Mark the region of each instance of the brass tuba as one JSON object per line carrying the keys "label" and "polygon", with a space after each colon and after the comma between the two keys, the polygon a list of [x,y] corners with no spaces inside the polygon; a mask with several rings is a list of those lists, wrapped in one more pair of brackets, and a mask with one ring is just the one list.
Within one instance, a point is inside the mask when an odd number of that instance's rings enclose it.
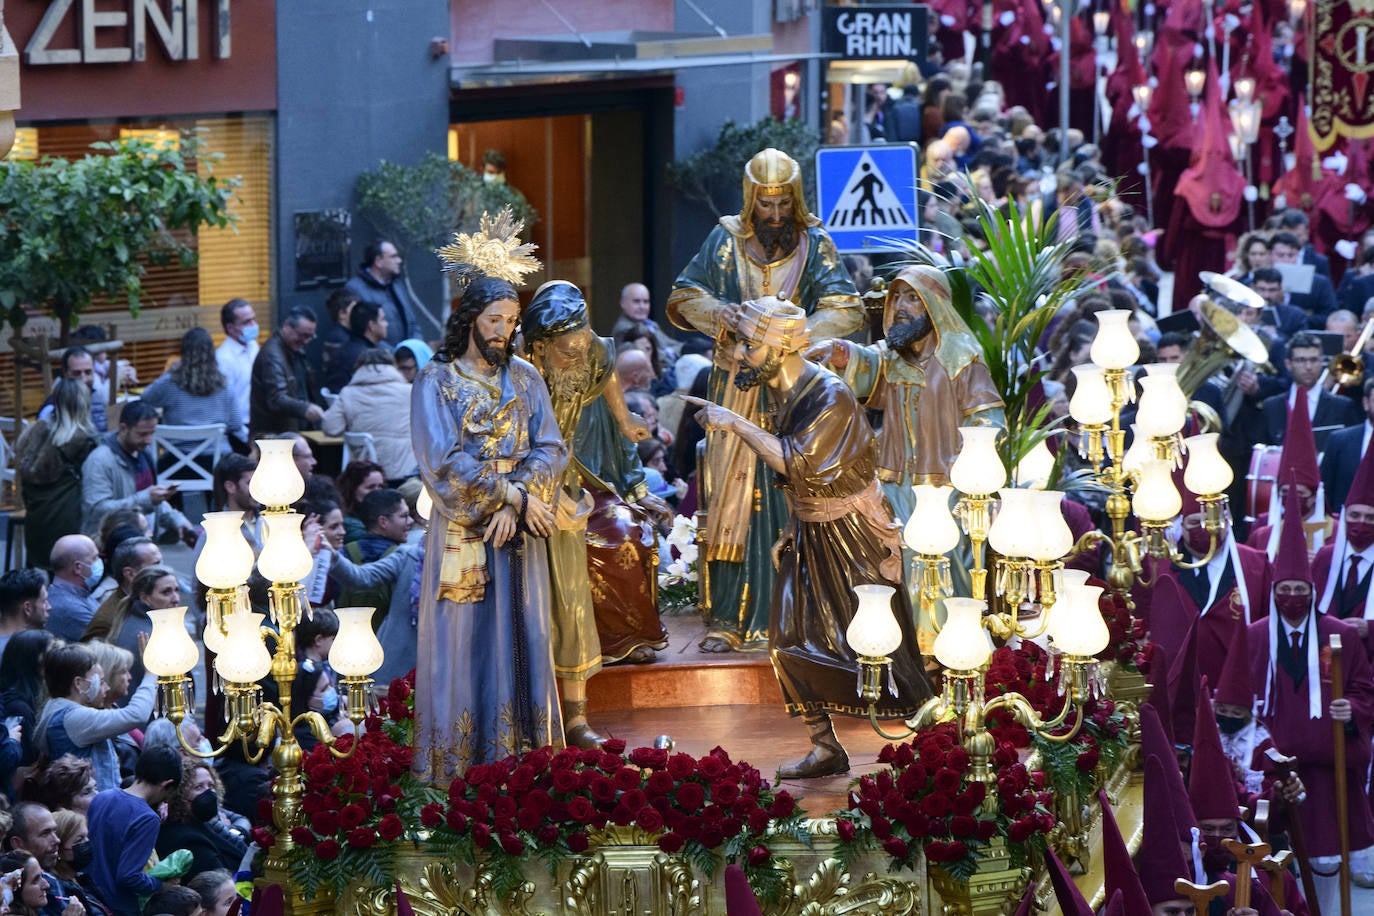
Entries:
{"label": "brass tuba", "polygon": [[1201,385],[1220,371],[1238,360],[1243,360],[1263,370],[1273,372],[1269,366],[1267,349],[1257,334],[1244,324],[1227,308],[1216,300],[1229,302],[1241,307],[1262,308],[1265,302],[1256,293],[1233,279],[1209,272],[1200,275],[1212,298],[1204,299],[1199,310],[1200,333],[1181,363],[1177,372],[1178,383],[1185,396],[1191,397]]}

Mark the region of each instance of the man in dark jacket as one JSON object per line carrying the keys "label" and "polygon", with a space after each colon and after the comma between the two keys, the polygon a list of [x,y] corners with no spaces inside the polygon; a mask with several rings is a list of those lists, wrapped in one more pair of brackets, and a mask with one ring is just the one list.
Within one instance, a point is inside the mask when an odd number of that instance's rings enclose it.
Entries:
{"label": "man in dark jacket", "polygon": [[358,302],[350,311],[348,337],[331,360],[331,367],[325,378],[325,386],[335,393],[340,392],[350,381],[354,373],[359,355],[383,345],[390,352],[390,347],[385,345],[388,329],[388,322],[385,311],[377,304],[369,302]]}
{"label": "man in dark jacket", "polygon": [[393,242],[379,239],[370,243],[365,249],[363,262],[357,274],[344,287],[358,296],[359,301],[379,305],[386,315],[388,330],[386,341],[393,346],[415,335],[412,331],[418,328],[413,318],[414,308],[407,289],[401,279],[402,259]]}
{"label": "man in dark jacket", "polygon": [[312,373],[304,354],[305,347],[315,335],[316,320],[312,311],[303,307],[292,307],[285,315],[277,333],[264,344],[254,362],[251,379],[250,410],[250,436],[257,437],[263,433],[298,432],[303,422],[317,423],[323,418],[323,409],[314,401],[315,387]]}

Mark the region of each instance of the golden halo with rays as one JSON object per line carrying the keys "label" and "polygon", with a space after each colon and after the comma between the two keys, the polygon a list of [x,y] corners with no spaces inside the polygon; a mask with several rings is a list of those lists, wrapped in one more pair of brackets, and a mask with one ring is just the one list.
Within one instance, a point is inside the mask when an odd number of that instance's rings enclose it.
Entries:
{"label": "golden halo with rays", "polygon": [[538,246],[532,243],[521,243],[518,236],[524,227],[523,221],[516,219],[511,208],[507,205],[494,218],[483,212],[479,230],[474,233],[455,233],[450,243],[435,251],[444,264],[444,270],[456,270],[468,266],[488,276],[502,279],[517,287],[523,284],[525,276],[541,269],[542,263],[532,255]]}

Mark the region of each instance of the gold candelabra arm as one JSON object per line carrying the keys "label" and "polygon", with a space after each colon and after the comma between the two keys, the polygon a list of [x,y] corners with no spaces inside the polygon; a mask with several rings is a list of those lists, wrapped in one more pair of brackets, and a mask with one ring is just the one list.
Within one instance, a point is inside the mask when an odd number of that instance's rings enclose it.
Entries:
{"label": "gold candelabra arm", "polygon": [[971,597],[982,598],[986,596],[986,585],[985,546],[990,526],[990,506],[994,497],[984,494],[964,495],[957,504],[957,508],[964,532],[970,541],[973,563],[970,570],[971,578]]}
{"label": "gold candelabra arm", "polygon": [[1093,529],[1081,535],[1063,559],[1067,561],[1076,558],[1094,547],[1104,542],[1111,543],[1111,538],[1105,533],[1097,529]]}
{"label": "gold candelabra arm", "polygon": [[205,752],[188,743],[181,729],[181,724],[185,718],[187,707],[191,705],[187,701],[190,688],[190,680],[186,676],[158,676],[159,691],[162,697],[164,714],[173,724],[180,745],[185,752],[200,759],[213,759],[225,753],[234,734],[234,724],[230,723],[228,730],[220,738],[221,745],[218,750]]}

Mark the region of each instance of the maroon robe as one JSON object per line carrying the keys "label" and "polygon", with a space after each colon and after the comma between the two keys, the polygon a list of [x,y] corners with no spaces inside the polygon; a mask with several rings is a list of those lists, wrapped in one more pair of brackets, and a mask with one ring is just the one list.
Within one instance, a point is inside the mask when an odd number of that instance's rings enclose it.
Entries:
{"label": "maroon robe", "polygon": [[[1342,665],[1345,698],[1351,702],[1353,715],[1346,741],[1347,800],[1351,850],[1359,850],[1374,845],[1374,824],[1365,787],[1365,777],[1370,757],[1371,735],[1374,731],[1374,676],[1366,653],[1352,625],[1319,613],[1316,620],[1319,648],[1318,663],[1321,682],[1321,718],[1309,719],[1307,680],[1296,683],[1282,665],[1276,664],[1269,708],[1261,719],[1284,754],[1298,757],[1297,772],[1307,792],[1307,801],[1299,808],[1310,858],[1340,855],[1338,826],[1332,815],[1337,809],[1335,793],[1333,721],[1327,711],[1332,700],[1329,641],[1332,634],[1341,634],[1343,644]],[[1269,621],[1252,623],[1248,635],[1256,696],[1265,696],[1270,654]]]}
{"label": "maroon robe", "polygon": [[[1324,593],[1336,546],[1334,538],[1320,548],[1313,559],[1312,570],[1315,583],[1314,593],[1318,601]],[[1339,619],[1363,618],[1365,614],[1366,601],[1361,601],[1345,615],[1341,615],[1336,607],[1317,609],[1324,613],[1329,613]],[[1367,627],[1364,643],[1367,654],[1374,659],[1374,627]],[[1337,605],[1339,594],[1333,596],[1332,604]],[[1368,574],[1369,570],[1363,571]]]}
{"label": "maroon robe", "polygon": [[1193,572],[1169,567],[1160,571],[1154,589],[1137,589],[1137,615],[1147,620],[1151,640],[1164,648],[1171,660],[1179,658],[1188,629],[1197,623],[1197,676],[1207,676],[1210,684],[1218,684],[1226,655],[1230,648],[1234,629],[1265,617],[1268,612],[1272,578],[1271,566],[1264,552],[1242,545],[1236,546],[1246,584],[1250,605],[1250,620],[1246,620],[1244,608],[1236,587],[1220,593],[1204,615],[1179,578]]}

